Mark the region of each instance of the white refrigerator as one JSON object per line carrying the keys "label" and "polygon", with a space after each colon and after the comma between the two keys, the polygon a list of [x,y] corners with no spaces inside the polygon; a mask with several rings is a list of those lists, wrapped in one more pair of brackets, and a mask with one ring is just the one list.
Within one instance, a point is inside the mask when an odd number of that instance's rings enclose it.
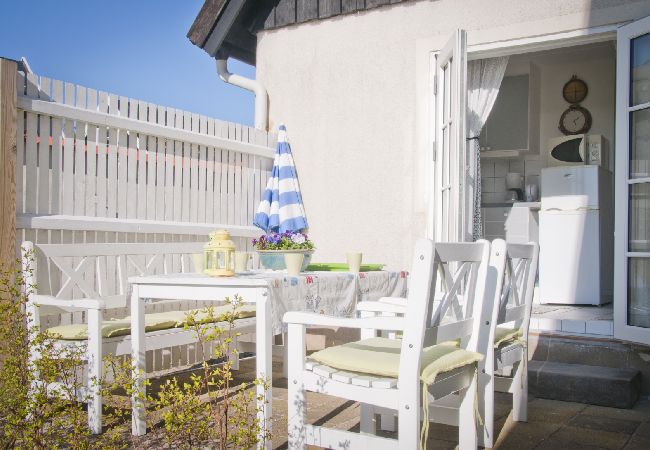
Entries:
{"label": "white refrigerator", "polygon": [[541,175],[541,207],[539,215],[539,291],[541,303],[598,305],[611,302],[613,283],[613,232],[612,173],[594,164],[581,166],[562,166],[543,169]]}

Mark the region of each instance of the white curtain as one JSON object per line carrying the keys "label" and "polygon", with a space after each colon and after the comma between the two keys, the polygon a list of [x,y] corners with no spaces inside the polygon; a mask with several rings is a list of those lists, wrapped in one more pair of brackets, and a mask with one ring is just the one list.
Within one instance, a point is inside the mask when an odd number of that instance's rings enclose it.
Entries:
{"label": "white curtain", "polygon": [[479,135],[492,109],[498,94],[508,62],[508,56],[504,57],[491,58],[469,61],[468,66],[467,82],[468,90],[467,105],[468,109],[467,114],[468,160],[468,210],[473,212],[469,217],[470,222],[468,229],[472,230],[473,240],[480,239],[483,235],[481,216],[481,187]]}

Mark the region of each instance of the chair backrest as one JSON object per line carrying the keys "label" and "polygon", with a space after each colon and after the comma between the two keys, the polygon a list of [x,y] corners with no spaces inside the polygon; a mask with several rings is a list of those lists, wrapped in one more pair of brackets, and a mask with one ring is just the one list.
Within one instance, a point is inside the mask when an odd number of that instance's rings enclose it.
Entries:
{"label": "chair backrest", "polygon": [[533,300],[534,288],[538,265],[539,245],[533,241],[527,244],[518,244],[508,243],[506,249],[507,256],[503,287],[499,304],[495,311],[494,321],[498,324],[511,323],[513,329],[521,328],[524,334],[524,338],[527,339]]}
{"label": "chair backrest", "polygon": [[[399,373],[400,383],[404,382],[410,383],[415,375],[420,373],[420,360],[422,348],[449,340],[460,339],[462,348],[477,351],[482,318],[491,316],[493,305],[492,301],[484,302],[490,255],[490,243],[483,240],[473,243],[434,243],[428,240],[419,240],[416,245],[416,249],[411,270],[405,320],[408,325],[403,334]],[[443,295],[436,295],[437,291]]]}
{"label": "chair backrest", "polygon": [[37,294],[50,295],[58,299],[75,299],[86,298],[104,300],[108,308],[121,308],[127,306],[128,288],[128,277],[133,276],[193,271],[192,254],[201,253],[205,244],[201,242],[171,243],[100,243],[78,244],[35,244],[27,241],[22,244],[23,257],[27,259],[36,280]]}

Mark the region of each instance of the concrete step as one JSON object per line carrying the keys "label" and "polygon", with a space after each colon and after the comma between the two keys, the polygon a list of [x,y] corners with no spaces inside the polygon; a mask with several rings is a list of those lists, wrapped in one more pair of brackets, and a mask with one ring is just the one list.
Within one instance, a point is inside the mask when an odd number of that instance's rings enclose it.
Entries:
{"label": "concrete step", "polygon": [[638,369],[608,367],[534,360],[529,362],[528,369],[530,394],[540,398],[544,398],[620,408],[631,408],[639,397],[641,390],[641,373]]}
{"label": "concrete step", "polygon": [[544,361],[592,366],[599,366],[615,368],[624,368],[640,370],[642,374],[642,395],[650,395],[650,347],[614,339],[577,337],[564,335],[531,333],[528,343],[529,360]]}

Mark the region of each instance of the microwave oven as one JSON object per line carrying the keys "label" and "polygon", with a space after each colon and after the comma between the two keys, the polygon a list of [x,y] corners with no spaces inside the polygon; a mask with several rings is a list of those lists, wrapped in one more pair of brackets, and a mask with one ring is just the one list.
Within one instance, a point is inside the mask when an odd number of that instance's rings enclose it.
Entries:
{"label": "microwave oven", "polygon": [[548,167],[555,166],[580,165],[598,165],[609,170],[608,151],[606,147],[606,140],[602,135],[594,134],[579,134],[550,139],[548,149],[547,163]]}

